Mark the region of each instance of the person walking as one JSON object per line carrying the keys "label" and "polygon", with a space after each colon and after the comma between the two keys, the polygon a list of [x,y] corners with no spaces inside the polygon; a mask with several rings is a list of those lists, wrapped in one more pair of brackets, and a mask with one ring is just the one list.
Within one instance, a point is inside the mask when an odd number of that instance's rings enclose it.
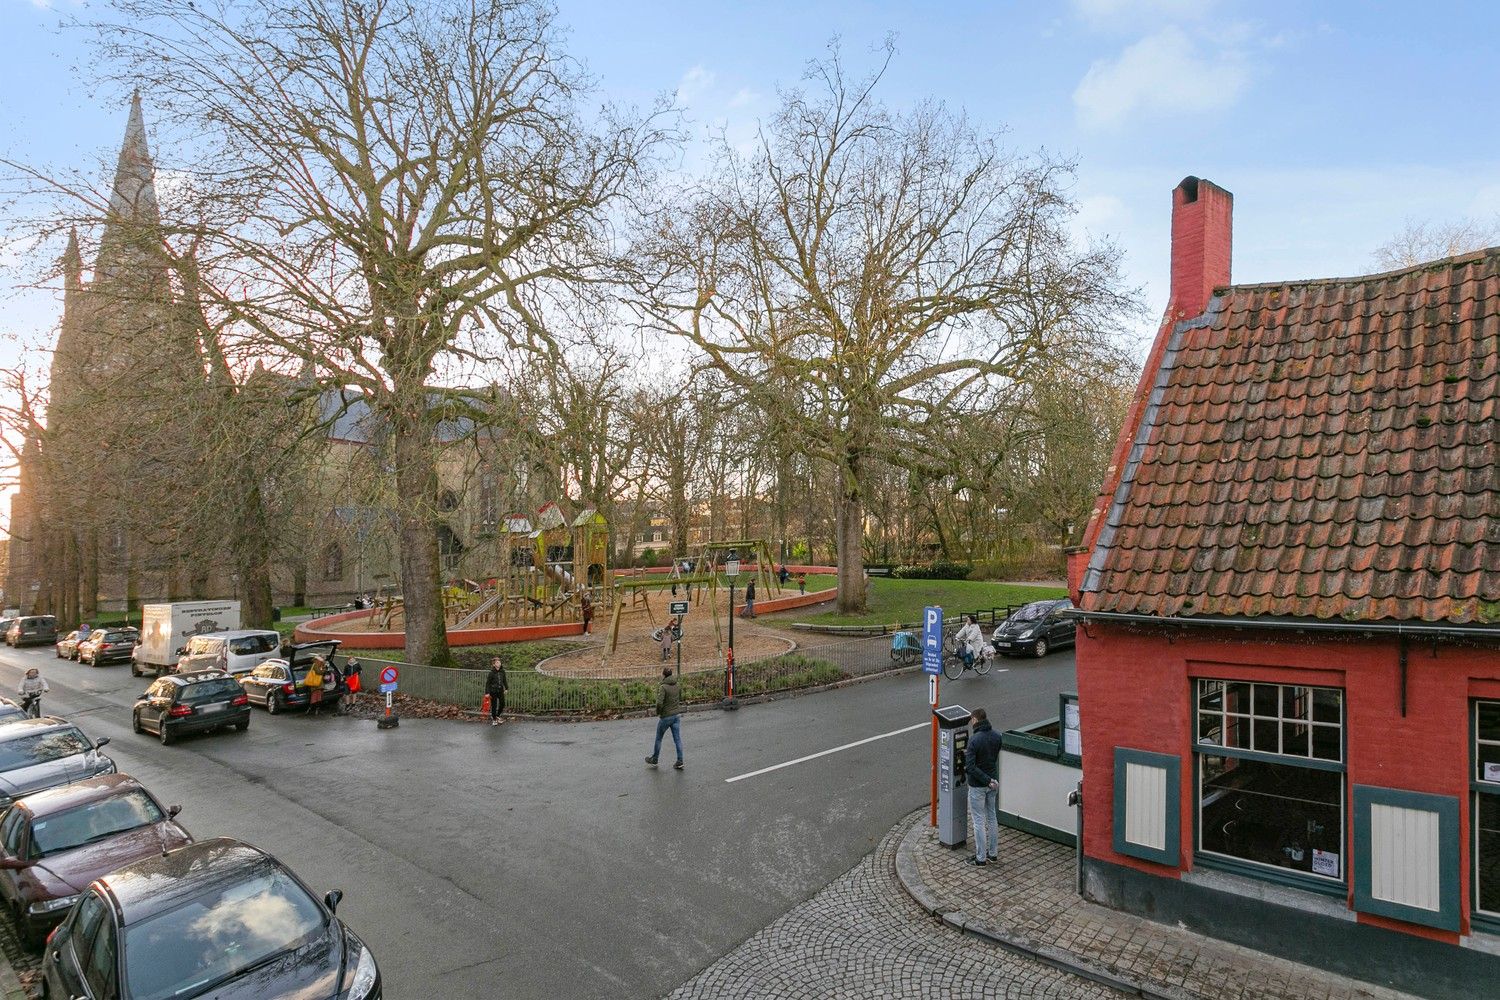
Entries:
{"label": "person walking", "polygon": [[799,594],[805,595],[806,591],[806,572],[798,572],[797,580],[799,588]]}
{"label": "person walking", "polygon": [[21,700],[21,707],[31,718],[39,718],[41,714],[41,695],[47,693],[50,689],[45,679],[41,678],[37,668],[33,667],[27,670],[24,678],[20,683],[18,689]]}
{"label": "person walking", "polygon": [[975,856],[970,863],[981,868],[998,859],[998,757],[1001,747],[1001,738],[993,730],[984,708],[974,709],[971,718],[971,732],[965,756],[965,775],[968,788],[968,805],[974,832]]}
{"label": "person walking", "polygon": [[783,588],[787,585],[790,574],[785,564],[783,563],[780,568],[778,576],[779,583]]}
{"label": "person walking", "polygon": [[501,716],[504,712],[508,681],[501,659],[497,656],[492,659],[489,672],[486,678],[485,691],[490,697],[491,726],[496,726],[503,723]]}
{"label": "person walking", "polygon": [[676,752],[675,770],[684,770],[683,750],[680,729],[680,709],[681,699],[679,681],[669,665],[663,669],[663,679],[659,688],[657,703],[657,714],[658,718],[652,754],[645,758],[645,763],[654,768],[657,766],[662,740],[665,733],[670,729]]}
{"label": "person walking", "polygon": [[744,605],[740,615],[743,618],[752,619],[756,617],[754,609],[755,591],[755,578],[751,577],[746,585],[745,594]]}
{"label": "person walking", "polygon": [[583,626],[583,633],[588,636],[591,632],[591,624],[593,616],[593,605],[588,592],[583,590],[580,599],[580,607]]}
{"label": "person walking", "polygon": [[315,656],[302,682],[308,692],[308,715],[320,715],[323,700],[326,662],[322,656]]}

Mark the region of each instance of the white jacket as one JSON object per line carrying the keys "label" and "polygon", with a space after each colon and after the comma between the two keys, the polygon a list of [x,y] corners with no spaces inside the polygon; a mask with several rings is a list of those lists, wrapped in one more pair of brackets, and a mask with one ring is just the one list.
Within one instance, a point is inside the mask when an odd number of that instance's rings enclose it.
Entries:
{"label": "white jacket", "polygon": [[24,697],[46,693],[50,690],[45,679],[40,676],[36,678],[23,678],[19,685],[19,694]]}
{"label": "white jacket", "polygon": [[955,637],[956,643],[961,647],[966,647],[973,656],[981,656],[983,652],[984,641],[982,632],[977,623],[967,622],[959,631]]}

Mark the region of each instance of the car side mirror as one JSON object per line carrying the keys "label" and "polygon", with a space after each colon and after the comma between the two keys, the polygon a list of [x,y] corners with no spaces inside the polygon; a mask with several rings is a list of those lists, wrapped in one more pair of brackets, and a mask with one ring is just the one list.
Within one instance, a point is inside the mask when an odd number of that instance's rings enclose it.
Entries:
{"label": "car side mirror", "polygon": [[8,857],[0,858],[0,869],[7,870],[20,870],[29,867],[30,863],[20,858]]}
{"label": "car side mirror", "polygon": [[186,653],[186,647],[180,647],[175,651],[175,655],[179,655],[180,656]]}
{"label": "car side mirror", "polygon": [[99,739],[94,743],[94,749],[96,750],[100,749],[111,742],[111,738],[107,736]]}
{"label": "car side mirror", "polygon": [[342,891],[338,889],[332,889],[324,897],[325,904],[330,912],[336,912],[337,908],[343,897]]}
{"label": "car side mirror", "polygon": [[167,815],[169,819],[174,818],[180,814],[182,810],[182,806],[179,804],[170,805],[167,811]]}

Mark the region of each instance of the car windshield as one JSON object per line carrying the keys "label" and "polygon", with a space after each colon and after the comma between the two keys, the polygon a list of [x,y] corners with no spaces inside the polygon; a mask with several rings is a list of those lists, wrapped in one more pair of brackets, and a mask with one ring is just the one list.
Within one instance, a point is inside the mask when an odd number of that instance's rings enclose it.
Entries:
{"label": "car windshield", "polygon": [[1050,602],[1037,602],[1018,609],[1009,620],[1018,622],[1033,621],[1043,618],[1051,606]]}
{"label": "car windshield", "polygon": [[276,868],[262,867],[235,884],[217,887],[179,906],[125,928],[125,974],[129,996],[138,1000],[165,1000],[195,996],[281,953],[304,946],[321,932],[326,918],[318,905],[290,876]]}
{"label": "car windshield", "polygon": [[277,651],[279,644],[279,636],[272,634],[241,637],[230,640],[229,647],[231,653],[238,655],[250,655]]}
{"label": "car windshield", "polygon": [[7,771],[30,766],[85,752],[91,748],[91,744],[78,729],[71,727],[37,734],[24,736],[0,742],[0,771]]}
{"label": "car windshield", "polygon": [[42,857],[69,850],[162,820],[164,815],[144,791],[137,790],[90,803],[68,811],[34,820],[32,827],[32,855]]}
{"label": "car windshield", "polygon": [[232,678],[221,678],[212,680],[192,683],[185,686],[179,696],[179,702],[200,702],[229,699],[243,693],[241,685]]}

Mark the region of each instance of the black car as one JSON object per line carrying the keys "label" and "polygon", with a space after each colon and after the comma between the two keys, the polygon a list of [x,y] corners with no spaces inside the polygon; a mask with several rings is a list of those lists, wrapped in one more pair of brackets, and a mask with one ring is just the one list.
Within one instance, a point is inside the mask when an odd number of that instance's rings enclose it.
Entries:
{"label": "black car", "polygon": [[250,718],[249,701],[245,690],[237,680],[217,671],[196,671],[159,677],[137,700],[132,708],[132,728],[137,733],[154,732],[165,746],[186,733],[207,731],[231,726],[242,732],[248,729]]}
{"label": "black car", "polygon": [[95,630],[77,645],[77,659],[92,666],[98,666],[113,662],[125,662],[130,660],[134,648],[140,641],[139,631],[133,628],[112,628]]}
{"label": "black car", "polygon": [[[330,662],[339,643],[336,639],[322,642],[297,644],[285,647],[286,657],[266,661],[240,679],[252,703],[263,705],[271,715],[291,707],[305,707],[311,704],[311,694],[304,682],[314,658],[320,656]],[[342,688],[334,679],[331,671],[326,674],[322,691],[322,704],[326,707],[336,707],[342,695]]]}
{"label": "black car", "polygon": [[995,628],[990,641],[998,654],[1008,656],[1022,653],[1044,658],[1051,649],[1073,645],[1075,641],[1075,623],[1070,619],[1061,616],[1061,612],[1072,609],[1072,602],[1067,599],[1036,601],[1017,610]]}
{"label": "black car", "polygon": [[92,883],[48,941],[42,969],[45,997],[132,1000],[191,996],[219,1000],[257,1000],[280,997],[380,1000],[383,991],[378,967],[368,947],[334,915],[342,894],[331,890],[320,903],[299,879],[275,858],[242,842],[218,837],[124,866]]}
{"label": "black car", "polygon": [[14,620],[5,636],[8,645],[18,648],[25,645],[54,644],[59,640],[55,616],[49,615],[22,616]]}
{"label": "black car", "polygon": [[40,790],[78,781],[97,775],[117,773],[115,761],[98,751],[109,742],[108,736],[93,742],[73,724],[62,719],[44,716],[38,719],[25,719],[0,726],[0,807],[8,806],[12,800]]}

